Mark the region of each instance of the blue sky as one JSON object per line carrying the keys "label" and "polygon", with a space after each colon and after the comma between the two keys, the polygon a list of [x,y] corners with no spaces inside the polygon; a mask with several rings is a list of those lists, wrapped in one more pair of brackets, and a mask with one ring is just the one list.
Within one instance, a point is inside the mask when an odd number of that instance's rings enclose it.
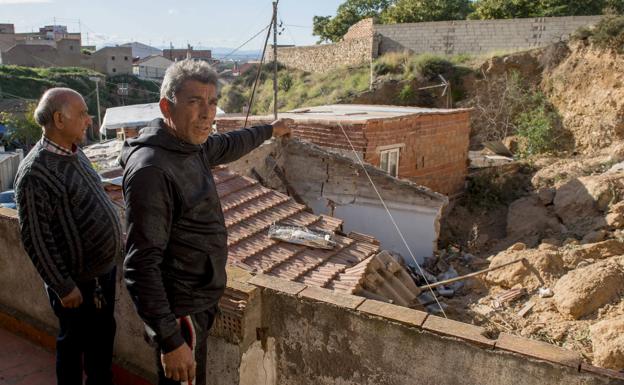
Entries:
{"label": "blue sky", "polygon": [[[156,46],[168,46],[171,41],[176,47],[190,45],[210,48],[219,47],[236,47],[262,29],[269,23],[272,10],[272,0],[202,1],[127,0],[91,1],[63,0],[0,0],[0,23],[14,23],[18,32],[28,32],[54,22],[68,26],[71,32],[83,32],[83,44],[111,45],[131,41],[138,41]],[[338,6],[343,0],[280,0],[279,15],[286,28],[280,37],[279,44],[313,45],[317,39],[311,33],[313,15],[334,15]],[[263,37],[258,37],[243,49],[260,49],[263,43]]]}

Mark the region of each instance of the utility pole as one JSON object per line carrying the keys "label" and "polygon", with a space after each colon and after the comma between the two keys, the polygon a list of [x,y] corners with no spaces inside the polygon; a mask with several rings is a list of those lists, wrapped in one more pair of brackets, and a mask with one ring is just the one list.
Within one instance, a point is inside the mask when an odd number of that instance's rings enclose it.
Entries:
{"label": "utility pole", "polygon": [[102,125],[101,118],[100,105],[99,88],[99,84],[100,78],[95,76],[91,77],[90,76],[90,80],[94,81],[96,86],[96,97],[97,105],[98,125],[99,138],[100,144],[102,141],[102,133],[101,129]]}
{"label": "utility pole", "polygon": [[273,45],[274,51],[274,77],[273,81],[274,95],[274,119],[277,120],[278,116],[278,81],[277,76],[278,72],[277,51],[277,8],[278,2],[274,0],[273,5],[273,29],[274,41]]}

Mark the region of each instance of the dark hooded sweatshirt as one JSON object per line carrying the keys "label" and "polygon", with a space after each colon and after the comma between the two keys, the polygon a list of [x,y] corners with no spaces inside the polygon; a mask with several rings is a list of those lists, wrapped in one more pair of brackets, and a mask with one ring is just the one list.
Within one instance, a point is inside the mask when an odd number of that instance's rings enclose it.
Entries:
{"label": "dark hooded sweatshirt", "polygon": [[184,342],[175,319],[185,315],[214,310],[224,290],[226,282],[227,232],[223,214],[211,168],[238,159],[257,147],[272,136],[272,126],[260,126],[210,136],[204,145],[188,144],[177,138],[165,127],[162,119],[157,119],[144,128],[138,138],[126,140],[119,160],[124,169],[123,186],[126,205],[127,237],[124,277],[131,296],[148,331],[164,352],[172,351]]}

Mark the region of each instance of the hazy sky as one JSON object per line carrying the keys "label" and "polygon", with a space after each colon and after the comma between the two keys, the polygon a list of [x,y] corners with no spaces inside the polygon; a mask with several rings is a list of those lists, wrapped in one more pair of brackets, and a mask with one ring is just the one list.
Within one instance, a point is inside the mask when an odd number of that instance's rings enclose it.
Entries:
{"label": "hazy sky", "polygon": [[[71,32],[83,32],[83,44],[102,45],[138,41],[156,46],[168,46],[171,41],[176,47],[184,46],[188,43],[194,46],[215,47],[237,47],[271,22],[272,0],[187,1],[139,0],[80,1],[76,0],[0,0],[0,23],[14,23],[18,32],[28,32],[53,23],[67,25]],[[334,15],[338,6],[343,0],[279,0],[279,16],[286,28],[279,38],[279,44],[313,45],[317,39],[311,35],[313,15]],[[263,37],[258,37],[243,49],[260,49],[263,43]]]}

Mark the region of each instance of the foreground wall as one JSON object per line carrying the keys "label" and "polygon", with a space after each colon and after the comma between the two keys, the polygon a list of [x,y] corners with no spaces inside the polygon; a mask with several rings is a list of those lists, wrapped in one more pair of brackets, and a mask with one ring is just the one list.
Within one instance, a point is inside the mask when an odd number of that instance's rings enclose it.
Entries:
{"label": "foreground wall", "polygon": [[[209,340],[208,377],[213,385],[318,385],[329,384],[352,385],[444,385],[555,384],[576,385],[623,384],[624,376],[613,371],[599,369],[582,364],[578,354],[544,343],[502,334],[493,339],[486,338],[481,328],[429,315],[418,311],[283,280],[263,275],[252,276],[241,270],[229,269],[228,295],[236,298],[241,312],[240,318],[218,319],[216,328]],[[17,222],[11,213],[0,209],[0,327],[4,327],[9,314],[40,329],[53,330],[57,322],[49,308],[40,279],[20,246]],[[116,316],[118,327],[115,349],[115,361],[154,380],[154,355],[142,340],[141,325],[132,309],[125,288],[118,292]]]}

